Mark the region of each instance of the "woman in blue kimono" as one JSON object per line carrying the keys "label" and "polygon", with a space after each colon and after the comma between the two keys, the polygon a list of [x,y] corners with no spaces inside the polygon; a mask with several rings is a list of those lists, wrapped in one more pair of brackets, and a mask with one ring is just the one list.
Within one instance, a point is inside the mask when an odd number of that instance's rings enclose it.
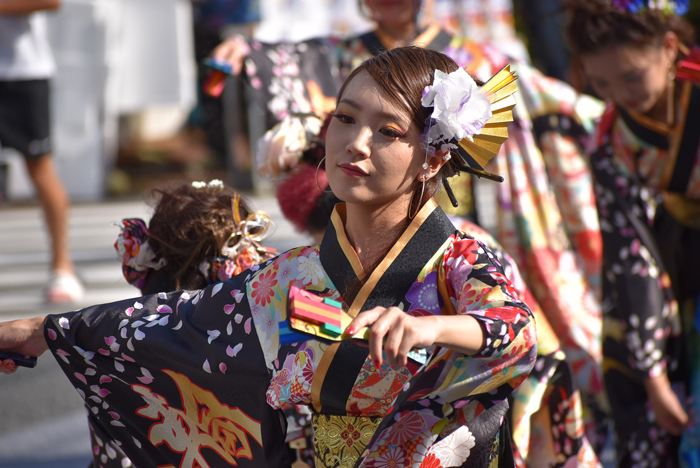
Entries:
{"label": "woman in blue kimono", "polygon": [[[97,419],[136,466],[288,466],[280,407],[287,403],[312,407],[317,467],[452,466],[513,466],[506,416],[508,396],[531,371],[536,355],[536,334],[530,310],[518,298],[491,251],[483,243],[456,230],[432,198],[442,179],[458,170],[448,146],[420,143],[435,107],[423,107],[423,91],[446,93],[464,103],[453,116],[465,135],[476,135],[490,113],[480,103],[475,84],[450,89],[449,82],[463,79],[456,64],[443,54],[423,49],[399,48],[370,60],[357,69],[342,88],[327,136],[326,166],[329,183],[344,202],[336,207],[321,246],[296,248],[226,281],[200,290],[165,293],[89,308],[78,312],[0,324],[0,348],[37,356],[50,349]],[[288,294],[292,285],[339,302],[353,319],[347,334],[371,325],[368,347],[349,340],[328,344],[313,340],[280,345],[280,323],[288,318]],[[13,372],[13,361],[0,362],[3,373]]]}

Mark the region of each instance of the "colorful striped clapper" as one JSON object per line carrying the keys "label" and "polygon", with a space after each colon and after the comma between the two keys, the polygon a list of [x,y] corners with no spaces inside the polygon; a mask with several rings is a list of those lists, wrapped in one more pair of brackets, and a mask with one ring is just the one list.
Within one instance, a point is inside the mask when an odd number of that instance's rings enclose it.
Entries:
{"label": "colorful striped clapper", "polygon": [[364,328],[351,337],[343,332],[349,326],[353,319],[343,311],[341,303],[330,299],[321,297],[314,293],[292,286],[289,292],[289,311],[288,322],[280,322],[280,344],[286,344],[314,339],[325,341],[339,341],[350,338],[367,340],[369,336],[369,328]]}
{"label": "colorful striped clapper", "polygon": [[203,85],[203,91],[210,96],[218,98],[222,93],[226,84],[227,75],[232,74],[232,69],[231,65],[224,61],[218,60],[211,58],[207,58],[202,62],[207,66],[211,68],[211,69]]}

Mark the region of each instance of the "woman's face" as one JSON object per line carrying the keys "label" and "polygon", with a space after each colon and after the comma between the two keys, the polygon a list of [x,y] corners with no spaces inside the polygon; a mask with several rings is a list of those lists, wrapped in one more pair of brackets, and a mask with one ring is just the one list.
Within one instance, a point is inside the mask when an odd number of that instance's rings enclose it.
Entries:
{"label": "woman's face", "polygon": [[669,81],[669,66],[675,61],[675,54],[671,54],[664,46],[652,46],[642,47],[625,46],[614,48],[610,48],[594,54],[588,54],[581,57],[583,68],[593,88],[601,98],[610,100],[625,110],[646,114],[651,112],[661,98],[665,97]]}
{"label": "woman's face", "polygon": [[399,108],[389,101],[368,73],[364,71],[353,78],[347,85],[339,102],[328,129],[326,144],[326,172],[333,192],[343,201],[377,207],[398,202],[407,204],[410,199],[412,185],[421,174],[425,155],[420,151],[420,131],[412,121],[405,109]]}
{"label": "woman's face", "polygon": [[402,25],[415,22],[417,11],[420,5],[420,1],[414,0],[364,0],[365,5],[371,13],[373,19],[379,23],[387,26]]}

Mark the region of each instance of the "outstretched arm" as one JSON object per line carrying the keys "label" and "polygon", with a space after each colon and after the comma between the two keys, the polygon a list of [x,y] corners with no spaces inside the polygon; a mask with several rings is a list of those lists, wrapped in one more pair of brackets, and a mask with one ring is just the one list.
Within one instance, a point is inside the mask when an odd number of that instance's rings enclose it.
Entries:
{"label": "outstretched arm", "polygon": [[242,71],[245,58],[249,55],[250,49],[245,39],[239,35],[234,35],[224,40],[212,51],[210,55],[213,59],[226,62],[230,64],[232,68],[232,74],[237,77]]}
{"label": "outstretched arm", "polygon": [[[44,328],[45,316],[28,319],[22,319],[8,322],[0,323],[0,349],[20,353],[26,355],[37,357],[47,350],[48,346],[44,337]],[[10,374],[16,372],[16,364],[11,360],[0,360],[0,373]]]}
{"label": "outstretched arm", "polygon": [[0,14],[7,15],[27,15],[37,11],[48,10],[55,10],[59,8],[61,4],[61,0],[6,0],[4,1],[0,1]]}

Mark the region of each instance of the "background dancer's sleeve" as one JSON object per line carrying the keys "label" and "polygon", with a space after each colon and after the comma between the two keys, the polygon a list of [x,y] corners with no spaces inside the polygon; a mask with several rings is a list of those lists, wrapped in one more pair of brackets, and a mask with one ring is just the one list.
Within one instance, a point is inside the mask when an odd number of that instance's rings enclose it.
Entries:
{"label": "background dancer's sleeve", "polygon": [[249,40],[250,52],[245,61],[245,72],[256,99],[260,105],[265,106],[267,129],[292,114],[299,113],[304,114],[313,113],[322,117],[326,108],[334,109],[336,93],[339,89],[337,65],[335,55],[336,41],[329,39],[312,39],[298,43],[287,42],[275,43],[264,43],[254,40]]}
{"label": "background dancer's sleeve", "polygon": [[601,116],[605,108],[605,104],[601,101],[588,95],[579,92],[567,83],[557,79],[546,76],[534,67],[524,64],[517,64],[515,68],[519,76],[518,88],[528,113],[533,120],[541,116],[562,115],[573,119],[579,124],[583,126],[588,133],[593,132],[596,120]]}

